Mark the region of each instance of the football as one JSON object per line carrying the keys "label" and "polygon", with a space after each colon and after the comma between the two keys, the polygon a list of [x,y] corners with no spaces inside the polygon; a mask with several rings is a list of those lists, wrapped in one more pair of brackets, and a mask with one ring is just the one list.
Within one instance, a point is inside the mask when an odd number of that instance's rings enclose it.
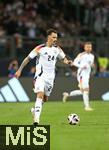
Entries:
{"label": "football", "polygon": [[77,114],[73,113],[71,114],[69,114],[67,120],[68,118],[68,123],[71,125],[75,125],[79,124],[80,120],[79,116]]}

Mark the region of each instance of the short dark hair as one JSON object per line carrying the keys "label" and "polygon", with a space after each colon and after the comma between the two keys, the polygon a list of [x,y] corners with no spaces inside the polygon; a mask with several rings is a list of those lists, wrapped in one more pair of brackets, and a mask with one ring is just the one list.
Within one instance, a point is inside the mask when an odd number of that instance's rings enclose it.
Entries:
{"label": "short dark hair", "polygon": [[90,45],[91,44],[92,46],[92,42],[88,41],[83,43],[85,44],[83,45]]}
{"label": "short dark hair", "polygon": [[47,32],[47,36],[51,35],[51,33],[56,33],[57,35],[57,31],[56,30],[51,28],[52,29],[48,29]]}

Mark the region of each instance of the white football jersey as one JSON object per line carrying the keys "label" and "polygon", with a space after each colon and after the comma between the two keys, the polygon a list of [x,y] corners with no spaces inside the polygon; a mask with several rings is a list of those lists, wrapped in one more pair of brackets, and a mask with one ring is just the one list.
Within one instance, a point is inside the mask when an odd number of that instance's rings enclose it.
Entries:
{"label": "white football jersey", "polygon": [[91,71],[91,68],[94,62],[94,55],[92,53],[88,53],[84,52],[82,53],[81,53],[76,57],[74,61],[74,65],[78,67],[78,75],[82,75],[80,74],[87,76],[89,76]]}
{"label": "white football jersey", "polygon": [[48,47],[44,44],[37,46],[34,50],[30,52],[29,57],[32,59],[37,56],[37,52],[35,52],[35,49],[39,50],[38,51],[39,58],[38,62],[39,61],[36,67],[35,79],[36,78],[39,76],[42,76],[44,79],[53,80],[55,76],[55,65],[57,61],[57,59],[64,59],[65,55],[63,51],[62,52],[61,48],[53,46],[52,47]]}

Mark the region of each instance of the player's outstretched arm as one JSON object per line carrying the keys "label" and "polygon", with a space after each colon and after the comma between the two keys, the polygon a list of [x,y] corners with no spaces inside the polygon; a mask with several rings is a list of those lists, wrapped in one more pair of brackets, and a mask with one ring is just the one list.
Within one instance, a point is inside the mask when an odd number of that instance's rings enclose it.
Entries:
{"label": "player's outstretched arm", "polygon": [[58,58],[62,60],[63,63],[71,66],[73,65],[73,61],[68,59],[67,58],[65,54],[62,49],[58,46],[58,48],[60,52],[58,56]]}
{"label": "player's outstretched arm", "polygon": [[73,61],[72,60],[68,60],[66,57],[63,59],[63,63],[66,64],[67,64],[71,66],[73,65]]}
{"label": "player's outstretched arm", "polygon": [[39,47],[35,47],[23,61],[20,66],[16,73],[15,74],[15,75],[18,79],[21,75],[23,69],[29,62],[29,61],[37,56],[37,54],[39,54],[38,50],[39,52]]}
{"label": "player's outstretched arm", "polygon": [[20,66],[19,68],[15,74],[15,75],[18,79],[21,75],[23,68],[28,64],[30,60],[28,56],[23,60],[23,61]]}

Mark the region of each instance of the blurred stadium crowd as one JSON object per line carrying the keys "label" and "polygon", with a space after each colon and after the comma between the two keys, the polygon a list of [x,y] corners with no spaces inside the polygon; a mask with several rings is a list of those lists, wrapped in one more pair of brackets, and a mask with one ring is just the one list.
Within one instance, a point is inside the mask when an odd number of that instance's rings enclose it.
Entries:
{"label": "blurred stadium crowd", "polygon": [[[80,52],[81,50],[82,41],[77,39],[72,41],[72,37],[79,37],[84,36],[86,40],[91,38],[91,39],[95,40],[99,47],[95,46],[95,42],[94,45],[95,51],[97,55],[103,57],[102,59],[99,58],[97,64],[101,65],[98,70],[101,74],[102,71],[104,76],[108,77],[109,75],[108,68],[109,70],[109,49],[107,50],[107,44],[106,47],[100,45],[101,37],[105,43],[105,38],[107,39],[109,35],[109,4],[108,0],[1,0],[0,3],[0,53],[1,57],[5,59],[7,56],[11,58],[10,54],[12,51],[12,56],[16,56],[20,59],[26,55],[27,55],[30,50],[36,45],[36,39],[40,39],[40,41],[45,41],[46,31],[49,28],[54,28],[58,31],[61,38],[64,39],[68,38],[66,45],[62,45],[67,49],[67,51],[71,57],[73,53],[72,53],[71,49],[75,49],[75,52],[78,48]],[[7,62],[4,63],[8,71],[10,67],[10,59],[7,66]],[[26,38],[26,44],[24,44],[23,38]],[[69,40],[71,44],[71,47],[67,47],[69,44]],[[0,64],[0,68],[2,66],[4,59]],[[4,71],[3,75],[9,74]],[[76,49],[75,45],[79,45]],[[99,48],[99,52],[96,50]],[[104,49],[106,49],[106,54],[104,50]],[[2,54],[4,50],[4,56]],[[34,67],[32,70],[34,73]],[[31,70],[29,74],[31,76]],[[7,40],[9,36],[9,41]],[[11,41],[13,39],[16,41]],[[103,76],[99,74],[98,76]],[[11,47],[10,45],[11,42]],[[108,47],[109,48],[109,43]],[[26,53],[25,51],[26,48]]]}
{"label": "blurred stadium crowd", "polygon": [[93,34],[98,36],[101,35],[108,36],[109,32],[109,7],[105,1],[103,0],[50,0],[7,0],[9,1],[4,0],[0,5],[0,36],[1,34],[12,35],[18,33],[24,36],[27,36],[31,38],[41,37],[42,39],[45,35],[45,32],[48,27],[56,28],[60,33],[62,37],[78,35],[83,35],[88,36]]}

